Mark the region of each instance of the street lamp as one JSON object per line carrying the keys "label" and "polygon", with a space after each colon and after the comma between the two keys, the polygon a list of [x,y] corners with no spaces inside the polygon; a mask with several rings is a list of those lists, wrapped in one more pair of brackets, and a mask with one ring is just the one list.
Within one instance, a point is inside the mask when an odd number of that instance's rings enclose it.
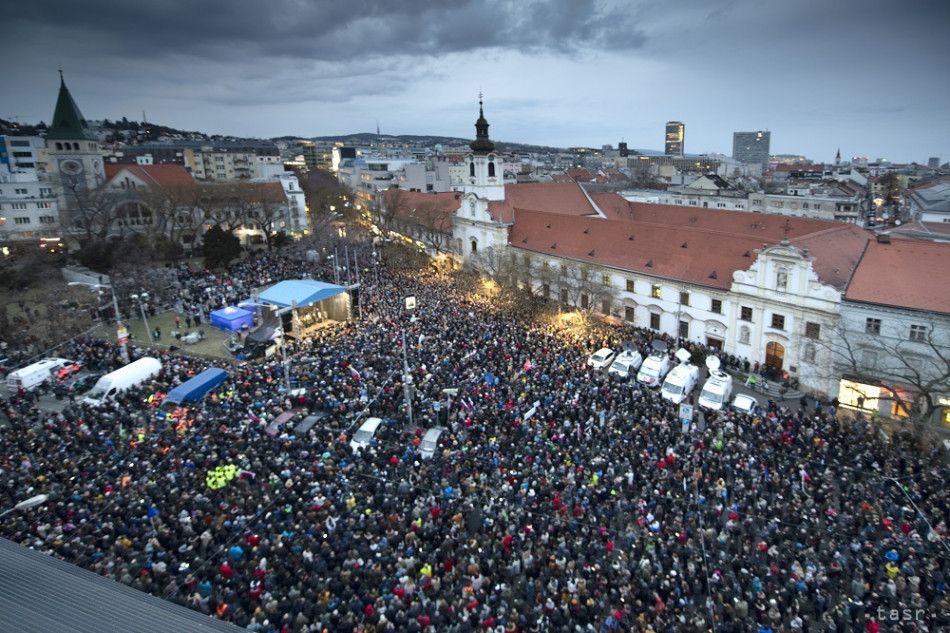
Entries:
{"label": "street lamp", "polygon": [[19,502],[15,506],[0,513],[0,518],[15,511],[20,511],[29,509],[45,503],[49,499],[49,495],[45,494],[39,494]]}
{"label": "street lamp", "polygon": [[122,339],[127,338],[127,332],[123,335],[124,330],[113,285],[109,284],[100,284],[77,281],[68,282],[67,286],[84,286],[101,293],[103,288],[109,288],[111,293],[113,306],[117,329],[117,335],[119,340],[121,357],[125,363],[129,363],[129,356],[126,342]]}
{"label": "street lamp", "polygon": [[154,339],[147,318],[144,305],[150,296],[144,292],[140,294],[132,294],[130,297],[140,308],[141,313],[150,344],[154,344]]}

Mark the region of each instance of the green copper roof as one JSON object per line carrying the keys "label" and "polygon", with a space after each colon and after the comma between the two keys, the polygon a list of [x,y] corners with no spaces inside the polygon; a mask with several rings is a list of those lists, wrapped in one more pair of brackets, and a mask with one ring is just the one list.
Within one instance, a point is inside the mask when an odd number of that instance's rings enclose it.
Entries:
{"label": "green copper roof", "polygon": [[61,84],[53,119],[45,137],[49,140],[97,140],[95,135],[90,131],[84,118],[66,86],[61,73]]}

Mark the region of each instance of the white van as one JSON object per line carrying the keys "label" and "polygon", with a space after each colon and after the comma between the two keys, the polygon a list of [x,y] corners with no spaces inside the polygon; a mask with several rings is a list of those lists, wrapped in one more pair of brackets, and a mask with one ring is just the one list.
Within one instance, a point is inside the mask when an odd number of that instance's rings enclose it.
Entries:
{"label": "white van", "polygon": [[675,355],[681,362],[668,373],[661,390],[661,397],[679,405],[695,388],[698,382],[700,371],[699,367],[689,363],[690,353],[683,349],[679,349]]}
{"label": "white van", "polygon": [[616,375],[623,378],[627,378],[638,370],[642,364],[643,360],[639,352],[627,350],[620,353],[610,366],[608,373],[612,375]]}
{"label": "white van", "polygon": [[697,402],[700,407],[716,411],[721,410],[728,402],[733,390],[733,380],[731,376],[719,370],[720,366],[720,361],[717,357],[709,356],[706,362],[710,375],[703,387]]}
{"label": "white van", "polygon": [[664,351],[651,353],[641,364],[637,377],[637,381],[650,387],[657,387],[670,370],[671,366],[671,362],[668,354]]}
{"label": "white van", "polygon": [[83,400],[84,404],[95,406],[134,386],[141,384],[159,374],[162,368],[161,362],[156,358],[144,357],[101,377]]}
{"label": "white van", "polygon": [[360,427],[354,435],[350,443],[352,449],[357,452],[362,450],[369,446],[378,428],[382,424],[382,419],[375,417],[370,417]]}
{"label": "white van", "polygon": [[47,358],[12,372],[7,377],[7,386],[10,391],[15,391],[21,388],[25,390],[30,390],[34,389],[51,378],[56,370],[72,363],[72,361],[60,358]]}

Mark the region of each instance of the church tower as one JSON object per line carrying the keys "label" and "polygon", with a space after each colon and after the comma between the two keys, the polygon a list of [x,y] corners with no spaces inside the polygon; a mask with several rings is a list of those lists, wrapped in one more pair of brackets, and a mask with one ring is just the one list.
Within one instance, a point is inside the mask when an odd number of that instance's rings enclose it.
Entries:
{"label": "church tower", "polygon": [[65,84],[60,70],[61,85],[52,121],[46,135],[46,170],[49,178],[53,181],[60,192],[70,189],[94,189],[105,183],[105,175],[102,150],[96,136],[89,127]]}
{"label": "church tower", "polygon": [[488,130],[489,124],[484,115],[482,98],[480,93],[479,98],[479,117],[475,123],[476,133],[476,138],[470,145],[471,153],[467,155],[468,176],[463,179],[464,185],[462,190],[466,193],[472,193],[485,200],[504,200],[504,183],[503,164],[495,152],[495,144],[490,140]]}

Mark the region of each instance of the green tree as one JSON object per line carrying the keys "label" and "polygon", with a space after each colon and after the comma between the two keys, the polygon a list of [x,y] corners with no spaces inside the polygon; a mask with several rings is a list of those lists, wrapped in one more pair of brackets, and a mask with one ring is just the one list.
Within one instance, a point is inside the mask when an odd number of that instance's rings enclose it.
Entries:
{"label": "green tree", "polygon": [[203,249],[206,267],[210,269],[226,265],[233,259],[239,256],[241,251],[240,240],[233,233],[226,231],[215,225],[210,228],[203,236]]}

